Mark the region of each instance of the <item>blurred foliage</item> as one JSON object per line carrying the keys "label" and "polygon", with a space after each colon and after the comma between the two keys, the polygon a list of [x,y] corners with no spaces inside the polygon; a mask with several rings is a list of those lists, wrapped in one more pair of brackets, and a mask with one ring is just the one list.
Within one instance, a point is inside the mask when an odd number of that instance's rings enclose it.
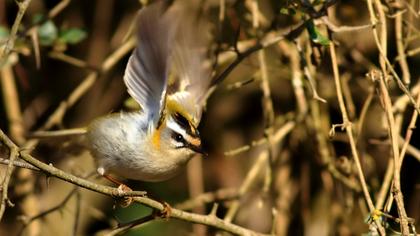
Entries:
{"label": "blurred foliage", "polygon": [[328,46],[330,42],[330,41],[326,36],[322,35],[318,29],[315,26],[313,21],[309,21],[306,25],[311,40],[315,43],[317,43],[324,46]]}
{"label": "blurred foliage", "polygon": [[55,44],[61,44],[61,47],[65,47],[65,44],[75,44],[79,43],[87,37],[87,33],[83,30],[79,28],[59,29],[52,20],[44,20],[46,16],[40,15],[35,15],[33,18],[33,24],[39,24],[39,27],[37,29],[37,33],[39,38],[39,42],[41,46],[52,46]]}

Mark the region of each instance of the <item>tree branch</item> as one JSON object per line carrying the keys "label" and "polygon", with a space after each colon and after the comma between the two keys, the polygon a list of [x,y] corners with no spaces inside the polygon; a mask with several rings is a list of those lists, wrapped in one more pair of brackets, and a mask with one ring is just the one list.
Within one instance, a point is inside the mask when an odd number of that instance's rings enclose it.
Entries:
{"label": "tree branch", "polygon": [[[73,175],[38,160],[23,150],[18,152],[13,152],[13,156],[16,158],[18,156],[32,165],[38,168],[43,172],[47,174],[86,189],[115,198],[128,197],[133,197],[133,201],[157,210],[162,211],[165,207],[162,203],[144,196],[144,192],[140,191],[131,191],[125,192],[121,191],[117,188],[97,184],[79,177]],[[213,215],[203,215],[191,213],[177,209],[172,208],[169,217],[183,220],[189,222],[201,224],[214,227],[238,235],[264,235],[228,222]],[[0,141],[4,143],[10,150],[19,150],[17,146],[0,130]]]}

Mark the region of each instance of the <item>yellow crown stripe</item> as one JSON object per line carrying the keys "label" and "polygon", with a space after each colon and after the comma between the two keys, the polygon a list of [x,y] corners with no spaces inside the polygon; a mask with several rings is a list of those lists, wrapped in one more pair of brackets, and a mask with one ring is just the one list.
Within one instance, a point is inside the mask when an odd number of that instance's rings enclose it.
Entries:
{"label": "yellow crown stripe", "polygon": [[168,99],[166,104],[167,110],[170,113],[178,113],[185,117],[187,120],[191,122],[192,120],[192,116],[188,113],[185,110],[181,105],[174,100],[172,99]]}

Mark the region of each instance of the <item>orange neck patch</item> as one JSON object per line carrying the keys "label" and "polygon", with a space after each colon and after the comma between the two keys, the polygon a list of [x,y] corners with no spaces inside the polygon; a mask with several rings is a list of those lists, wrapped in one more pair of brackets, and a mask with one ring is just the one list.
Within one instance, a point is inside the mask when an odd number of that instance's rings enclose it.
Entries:
{"label": "orange neck patch", "polygon": [[155,148],[159,150],[160,148],[160,143],[161,129],[159,128],[155,130],[152,136],[152,144],[153,144]]}
{"label": "orange neck patch", "polygon": [[162,121],[162,122],[158,128],[153,132],[152,137],[152,143],[157,150],[161,149],[160,148],[161,140],[161,132],[164,126],[166,126],[165,121],[166,123],[166,119],[164,117]]}

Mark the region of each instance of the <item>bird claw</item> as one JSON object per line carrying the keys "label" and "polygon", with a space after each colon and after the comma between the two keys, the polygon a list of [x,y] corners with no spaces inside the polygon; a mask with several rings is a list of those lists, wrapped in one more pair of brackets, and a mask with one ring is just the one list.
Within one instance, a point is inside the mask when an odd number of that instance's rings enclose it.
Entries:
{"label": "bird claw", "polygon": [[[116,184],[118,184],[116,196],[119,197],[118,202],[121,206],[122,207],[128,207],[133,201],[133,197],[123,195],[128,192],[133,192],[133,190],[129,187],[118,180],[107,174],[104,174],[98,167],[98,172],[104,177],[110,181]],[[135,192],[136,196],[138,196],[145,197],[147,194],[147,192],[143,191],[137,191]]]}
{"label": "bird claw", "polygon": [[[125,196],[119,199],[118,200],[119,205],[124,208],[128,207],[133,201],[133,199],[134,198]],[[117,190],[119,194],[123,194],[127,192],[131,192],[133,190],[126,185],[122,184],[120,184],[117,189]]]}
{"label": "bird claw", "polygon": [[127,192],[131,192],[132,190],[131,188],[124,184],[120,184],[117,189],[119,190],[117,191],[121,194],[123,194]]}
{"label": "bird claw", "polygon": [[172,211],[172,209],[170,205],[166,202],[161,202],[162,206],[163,204],[163,209],[159,212],[157,214],[158,217],[166,219],[170,218]]}

